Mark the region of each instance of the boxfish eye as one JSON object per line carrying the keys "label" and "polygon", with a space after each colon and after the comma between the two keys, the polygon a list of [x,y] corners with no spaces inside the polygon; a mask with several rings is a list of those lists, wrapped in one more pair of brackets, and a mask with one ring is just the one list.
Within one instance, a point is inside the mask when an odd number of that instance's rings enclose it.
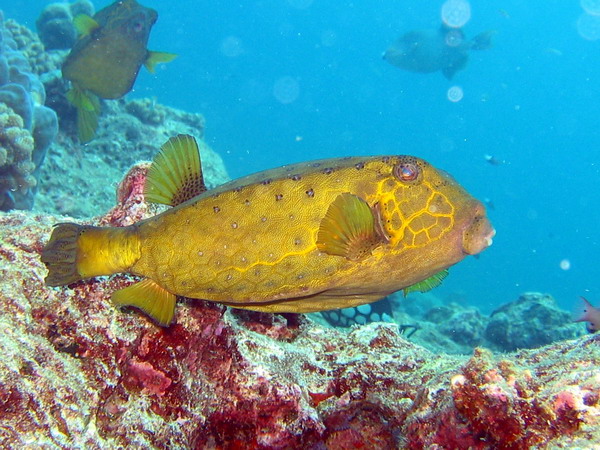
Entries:
{"label": "boxfish eye", "polygon": [[134,32],[137,33],[141,32],[143,30],[144,26],[143,22],[139,21],[135,21],[132,27]]}
{"label": "boxfish eye", "polygon": [[417,179],[419,174],[419,169],[417,165],[413,163],[407,162],[409,163],[401,163],[395,166],[393,170],[394,176],[400,180],[400,181],[407,182],[413,181]]}

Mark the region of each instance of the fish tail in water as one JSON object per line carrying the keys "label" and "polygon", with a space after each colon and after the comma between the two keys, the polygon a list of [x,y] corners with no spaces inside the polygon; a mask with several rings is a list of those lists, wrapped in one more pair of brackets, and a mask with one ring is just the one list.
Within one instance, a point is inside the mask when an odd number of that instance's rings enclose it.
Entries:
{"label": "fish tail in water", "polygon": [[72,223],[57,224],[46,247],[42,250],[41,259],[46,266],[49,272],[46,278],[46,284],[52,286],[66,285],[89,277],[112,274],[126,271],[140,258],[140,240],[135,227],[99,227],[80,225]]}
{"label": "fish tail in water", "polygon": [[470,42],[470,48],[473,50],[486,50],[492,48],[492,37],[497,32],[493,30],[489,30],[476,35]]}
{"label": "fish tail in water", "polygon": [[75,106],[77,110],[77,118],[78,136],[81,142],[86,143],[93,139],[96,133],[100,111],[100,105],[99,98],[94,94],[89,91],[85,90],[74,84],[72,88],[67,93],[67,98],[71,104]]}

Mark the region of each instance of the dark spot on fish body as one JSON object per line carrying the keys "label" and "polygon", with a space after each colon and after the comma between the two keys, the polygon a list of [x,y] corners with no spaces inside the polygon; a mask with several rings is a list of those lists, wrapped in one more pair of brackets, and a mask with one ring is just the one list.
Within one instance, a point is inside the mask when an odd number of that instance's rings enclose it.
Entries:
{"label": "dark spot on fish body", "polygon": [[315,162],[311,164],[311,167],[316,168],[320,167],[323,164],[319,162]]}
{"label": "dark spot on fish body", "polygon": [[323,169],[322,173],[326,174],[324,175],[329,175],[333,173],[334,171],[334,169],[330,167]]}
{"label": "dark spot on fish body", "polygon": [[270,179],[266,179],[261,182],[262,185],[268,185],[272,183],[272,179],[268,178]]}
{"label": "dark spot on fish body", "polygon": [[390,157],[388,156],[386,156],[382,158],[382,162],[385,164],[389,164],[390,160]]}
{"label": "dark spot on fish body", "polygon": [[213,209],[214,213],[219,213],[221,210],[219,206],[213,206]]}
{"label": "dark spot on fish body", "polygon": [[250,206],[251,203],[249,199],[246,199],[244,202],[245,206]]}
{"label": "dark spot on fish body", "polygon": [[297,174],[293,174],[295,175],[290,175],[289,179],[290,178],[293,181],[297,181],[301,180],[302,177],[299,175]]}
{"label": "dark spot on fish body", "polygon": [[358,162],[360,163],[355,164],[355,168],[358,170],[360,170],[364,168],[365,167],[365,163],[363,162]]}
{"label": "dark spot on fish body", "polygon": [[308,197],[310,198],[314,198],[315,194],[314,190],[311,188],[309,189],[305,192]]}
{"label": "dark spot on fish body", "polygon": [[277,201],[281,201],[283,198],[283,194],[276,194],[275,199]]}

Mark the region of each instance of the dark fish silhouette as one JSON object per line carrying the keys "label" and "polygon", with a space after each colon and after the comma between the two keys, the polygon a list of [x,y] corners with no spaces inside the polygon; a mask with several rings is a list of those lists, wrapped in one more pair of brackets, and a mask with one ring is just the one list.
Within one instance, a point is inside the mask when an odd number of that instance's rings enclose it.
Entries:
{"label": "dark fish silhouette", "polygon": [[79,39],[73,47],[62,68],[63,77],[72,82],[72,89],[66,94],[69,100],[77,109],[78,129],[80,141],[86,142],[92,139],[96,131],[100,109],[99,98],[110,99],[118,99],[131,90],[142,64],[146,66],[150,72],[154,72],[154,66],[160,62],[167,62],[175,58],[175,54],[148,51],[146,47],[150,32],[158,16],[156,11],[138,4],[135,0],[121,0],[114,3],[98,12],[92,17],[83,14],[75,17],[74,24],[80,34]]}
{"label": "dark fish silhouette", "polygon": [[420,30],[408,32],[402,36],[384,53],[383,58],[393,65],[402,69],[413,72],[426,73],[441,71],[447,79],[452,79],[456,72],[463,69],[467,63],[470,50],[484,50],[491,47],[491,38],[494,32],[490,31],[483,32],[468,41],[461,29],[451,28],[443,25],[437,30]]}

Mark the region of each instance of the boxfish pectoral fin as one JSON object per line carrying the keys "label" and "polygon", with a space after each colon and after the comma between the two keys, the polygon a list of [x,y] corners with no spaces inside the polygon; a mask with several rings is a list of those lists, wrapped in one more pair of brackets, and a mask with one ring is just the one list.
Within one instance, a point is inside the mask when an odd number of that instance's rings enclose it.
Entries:
{"label": "boxfish pectoral fin", "polygon": [[372,250],[388,240],[381,232],[380,218],[375,215],[379,213],[379,208],[371,208],[365,200],[351,193],[342,193],[330,205],[325,216],[321,221],[317,237],[317,247],[324,253],[346,257],[351,260],[362,260],[371,254]]}
{"label": "boxfish pectoral fin", "polygon": [[100,102],[98,97],[89,91],[81,88],[77,85],[73,83],[73,87],[67,92],[66,96],[68,100],[77,109],[77,120],[78,136],[81,142],[86,143],[92,140],[96,133],[98,125],[98,119],[100,112]]}
{"label": "boxfish pectoral fin", "polygon": [[203,178],[198,144],[193,136],[181,134],[170,138],[163,146],[153,161],[148,173],[144,189],[145,199],[149,202],[176,206],[198,195],[206,190]]}
{"label": "boxfish pectoral fin", "polygon": [[151,51],[148,51],[147,57],[144,63],[145,66],[150,73],[154,73],[156,65],[160,63],[167,63],[171,61],[177,57],[177,55],[172,53]]}
{"label": "boxfish pectoral fin", "polygon": [[111,298],[114,304],[119,307],[128,306],[132,306],[138,308],[148,315],[157,323],[162,326],[168,326],[172,321],[174,314],[176,299],[176,295],[169,292],[150,279],[146,279],[117,291],[112,294]]}
{"label": "boxfish pectoral fin", "polygon": [[412,292],[426,292],[440,285],[444,279],[448,276],[449,270],[445,269],[428,278],[403,289],[403,294],[405,296]]}

